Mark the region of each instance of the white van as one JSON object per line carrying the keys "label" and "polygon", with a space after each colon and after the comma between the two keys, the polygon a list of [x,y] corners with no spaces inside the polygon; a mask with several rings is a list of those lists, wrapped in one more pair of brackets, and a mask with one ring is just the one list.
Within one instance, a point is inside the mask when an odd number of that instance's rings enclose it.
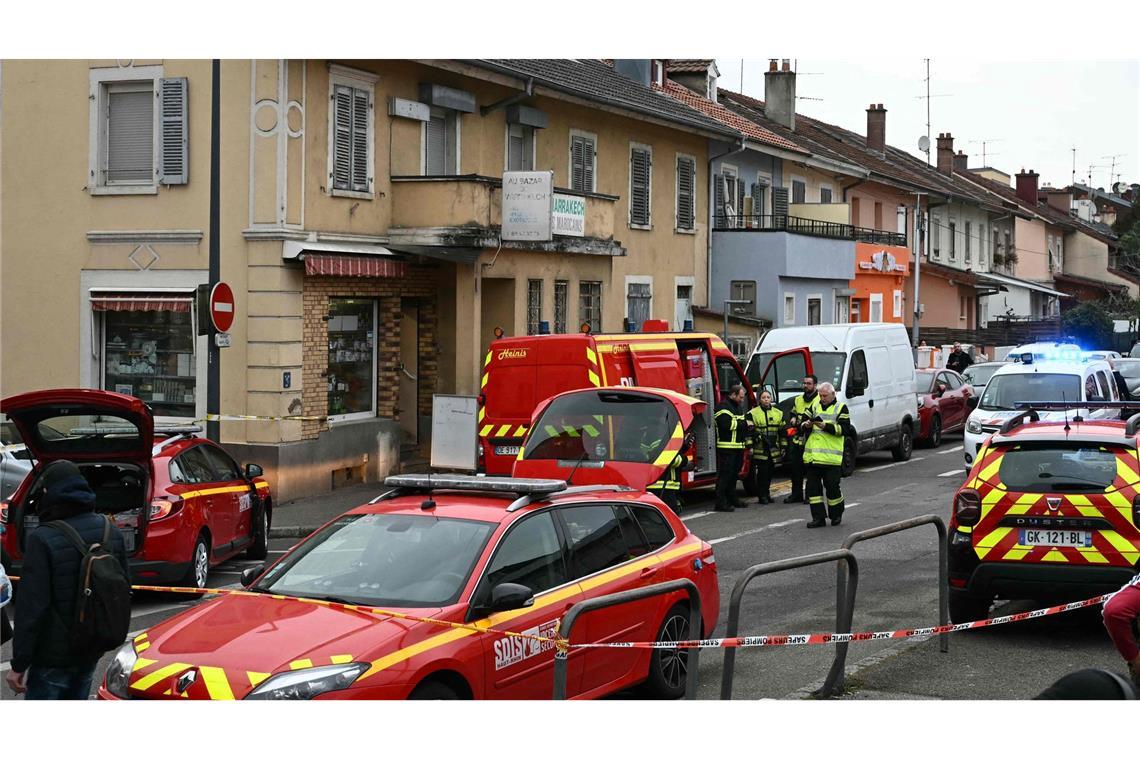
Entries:
{"label": "white van", "polygon": [[806,374],[815,374],[821,382],[830,382],[836,389],[838,398],[848,406],[857,436],[845,446],[844,475],[854,471],[855,455],[889,447],[896,462],[909,459],[913,449],[917,411],[915,399],[916,378],[913,352],[905,325],[889,323],[859,323],[780,328],[767,332],[747,364],[746,376],[758,393],[765,387],[774,392],[779,406],[787,413],[795,396],[803,393],[802,380]]}
{"label": "white van", "polygon": [[[1004,421],[1023,411],[1016,406],[1025,402],[1072,402],[1121,401],[1111,369],[1106,361],[1031,361],[1009,362],[992,375],[974,410],[968,418],[964,435],[964,461],[967,472],[972,465],[979,449],[988,436],[998,431]],[[1119,409],[1075,409],[1068,412],[1070,416],[1079,413],[1091,419],[1119,417]],[[1066,413],[1054,411],[1040,414],[1041,420],[1062,419]]]}

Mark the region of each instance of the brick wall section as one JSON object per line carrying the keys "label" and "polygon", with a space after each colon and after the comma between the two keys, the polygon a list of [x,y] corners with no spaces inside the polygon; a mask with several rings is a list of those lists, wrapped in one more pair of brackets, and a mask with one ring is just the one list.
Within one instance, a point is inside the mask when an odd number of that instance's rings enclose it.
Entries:
{"label": "brick wall section", "polygon": [[[399,402],[399,386],[401,299],[412,298],[419,300],[419,389],[418,407],[420,414],[430,415],[433,394],[437,388],[438,374],[436,345],[437,313],[434,268],[409,265],[405,278],[368,278],[305,276],[303,290],[303,415],[322,416],[328,412],[327,379],[328,334],[326,317],[330,297],[378,298],[377,383],[377,413],[379,417],[396,419]],[[313,439],[328,428],[328,422],[303,421],[302,438]]]}

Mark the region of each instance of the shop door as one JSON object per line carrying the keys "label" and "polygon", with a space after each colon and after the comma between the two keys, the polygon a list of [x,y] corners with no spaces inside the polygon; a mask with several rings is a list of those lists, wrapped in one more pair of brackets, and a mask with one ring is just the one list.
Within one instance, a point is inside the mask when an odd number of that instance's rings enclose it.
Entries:
{"label": "shop door", "polygon": [[412,300],[403,300],[400,327],[399,407],[398,412],[403,442],[413,444],[418,443],[419,413],[418,405],[419,397],[418,367],[419,321],[419,304]]}

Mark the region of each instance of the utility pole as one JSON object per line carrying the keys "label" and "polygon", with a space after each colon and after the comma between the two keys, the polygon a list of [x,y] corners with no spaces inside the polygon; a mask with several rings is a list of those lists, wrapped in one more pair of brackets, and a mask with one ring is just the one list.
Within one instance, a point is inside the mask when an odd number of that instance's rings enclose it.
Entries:
{"label": "utility pole", "polygon": [[1114,181],[1115,173],[1115,166],[1118,158],[1126,156],[1128,154],[1115,154],[1110,156],[1103,156],[1100,158],[1110,158],[1111,160],[1109,182],[1109,188],[1111,191],[1111,186]]}
{"label": "utility pole", "polygon": [[[925,79],[926,89],[926,134],[928,147],[926,154],[928,165],[931,165],[931,152],[929,148],[931,132],[930,83],[930,58],[925,59],[926,69],[926,75]],[[916,288],[917,286],[917,276],[916,278]]]}
{"label": "utility pole", "polygon": [[1076,155],[1077,149],[1075,145],[1071,148],[1072,154],[1072,173],[1070,187],[1075,186],[1076,160]]}
{"label": "utility pole", "polygon": [[915,212],[913,229],[914,271],[914,293],[912,339],[913,345],[916,349],[920,343],[920,270],[922,250],[920,240],[925,237],[922,233],[924,225],[921,212],[921,198],[926,193],[916,192]]}
{"label": "utility pole", "polygon": [[[209,206],[209,280],[211,287],[221,280],[220,271],[220,59],[212,59],[211,138]],[[207,416],[220,414],[220,350],[216,341],[217,332],[211,321],[208,337]],[[220,422],[215,419],[207,419],[207,437],[216,442],[220,442]]]}

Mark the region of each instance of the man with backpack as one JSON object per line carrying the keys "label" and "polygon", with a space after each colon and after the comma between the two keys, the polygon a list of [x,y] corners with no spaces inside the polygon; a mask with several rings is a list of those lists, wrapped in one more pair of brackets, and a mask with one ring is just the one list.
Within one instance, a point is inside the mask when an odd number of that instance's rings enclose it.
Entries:
{"label": "man with backpack", "polygon": [[88,699],[95,668],[102,654],[124,642],[130,623],[129,572],[123,536],[108,518],[93,511],[96,496],[76,465],[66,460],[50,463],[42,475],[43,494],[38,511],[41,525],[28,535],[17,595],[11,670],[5,678],[15,693],[26,692],[26,699]]}

